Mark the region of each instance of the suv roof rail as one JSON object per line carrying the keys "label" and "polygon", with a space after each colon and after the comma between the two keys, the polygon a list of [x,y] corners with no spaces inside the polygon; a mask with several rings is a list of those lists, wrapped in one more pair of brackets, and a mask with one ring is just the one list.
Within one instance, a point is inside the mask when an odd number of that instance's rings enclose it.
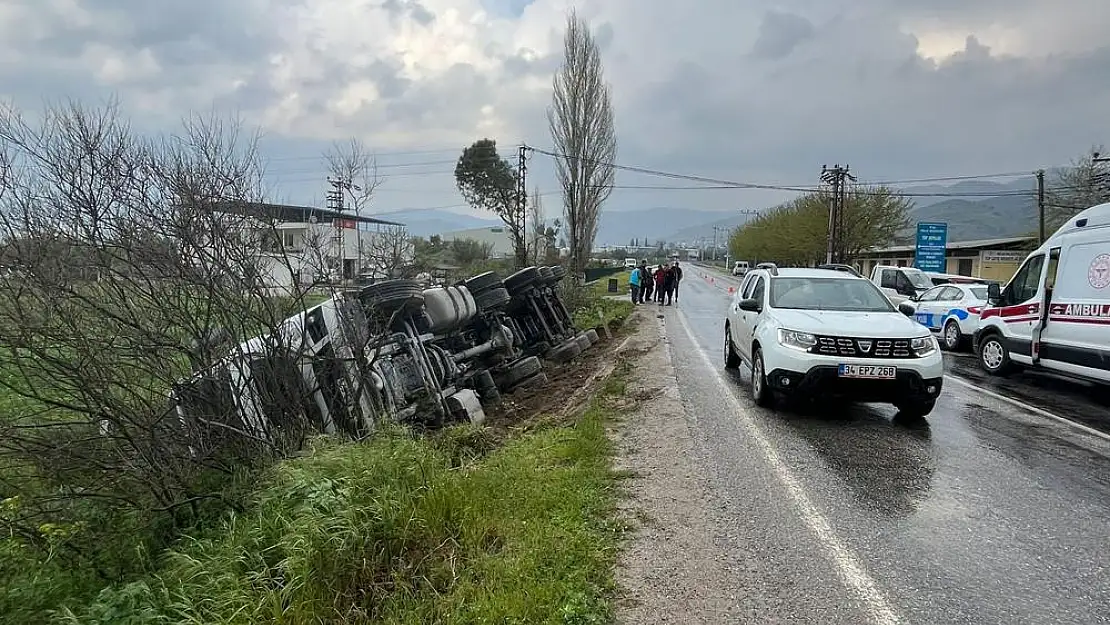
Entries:
{"label": "suv roof rail", "polygon": [[848,273],[856,277],[863,278],[862,274],[852,266],[846,264],[836,263],[825,263],[817,266],[816,268],[821,269],[837,271]]}
{"label": "suv roof rail", "polygon": [[778,268],[776,264],[771,262],[764,262],[756,265],[756,269],[764,269],[769,270],[770,274],[774,276],[778,274]]}

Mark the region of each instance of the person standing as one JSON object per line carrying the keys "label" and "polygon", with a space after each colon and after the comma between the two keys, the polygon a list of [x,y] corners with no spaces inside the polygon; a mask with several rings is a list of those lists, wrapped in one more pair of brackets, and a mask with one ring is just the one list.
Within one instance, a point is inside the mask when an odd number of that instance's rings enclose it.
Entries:
{"label": "person standing", "polygon": [[675,268],[671,266],[664,269],[663,292],[663,297],[660,298],[660,306],[664,305],[663,301],[664,297],[666,301],[665,305],[668,306],[672,305],[672,300],[675,283]]}
{"label": "person standing", "polygon": [[664,289],[664,284],[666,273],[663,265],[659,265],[653,275],[655,300],[662,306]]}
{"label": "person standing", "polygon": [[678,261],[676,260],[673,265],[673,268],[675,273],[673,289],[674,299],[676,303],[678,302],[679,286],[683,276],[682,270],[680,266]]}
{"label": "person standing", "polygon": [[650,267],[647,267],[646,260],[641,262],[641,304],[645,301],[651,302],[654,290],[654,276]]}
{"label": "person standing", "polygon": [[635,304],[640,303],[640,299],[641,295],[640,290],[640,273],[639,268],[635,268],[630,272],[629,282],[631,298],[632,303]]}

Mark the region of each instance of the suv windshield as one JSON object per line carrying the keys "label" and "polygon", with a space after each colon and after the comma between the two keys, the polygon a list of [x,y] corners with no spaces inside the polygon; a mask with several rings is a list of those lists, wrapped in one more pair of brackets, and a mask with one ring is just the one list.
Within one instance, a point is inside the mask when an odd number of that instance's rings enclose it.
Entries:
{"label": "suv windshield", "polygon": [[894,310],[889,300],[870,281],[854,278],[830,278],[783,277],[771,279],[770,306],[776,308],[868,312],[890,312]]}

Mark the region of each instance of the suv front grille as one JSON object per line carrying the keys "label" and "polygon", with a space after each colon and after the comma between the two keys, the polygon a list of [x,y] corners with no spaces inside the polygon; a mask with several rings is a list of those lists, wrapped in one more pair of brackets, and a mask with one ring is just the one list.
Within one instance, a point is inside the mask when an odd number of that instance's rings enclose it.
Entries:
{"label": "suv front grille", "polygon": [[826,336],[817,336],[817,345],[810,349],[811,353],[861,358],[909,358],[913,357],[909,339],[880,339]]}

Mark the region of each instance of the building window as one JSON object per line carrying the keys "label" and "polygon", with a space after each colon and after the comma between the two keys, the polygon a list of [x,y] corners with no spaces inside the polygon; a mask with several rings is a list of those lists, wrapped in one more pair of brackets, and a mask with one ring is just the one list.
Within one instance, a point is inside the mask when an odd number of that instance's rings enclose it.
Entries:
{"label": "building window", "polygon": [[973,272],[973,259],[968,258],[966,259],[958,259],[957,274],[963,276],[972,276]]}
{"label": "building window", "polygon": [[900,267],[906,267],[908,263],[908,261],[904,259],[901,259],[897,260],[897,266]]}

